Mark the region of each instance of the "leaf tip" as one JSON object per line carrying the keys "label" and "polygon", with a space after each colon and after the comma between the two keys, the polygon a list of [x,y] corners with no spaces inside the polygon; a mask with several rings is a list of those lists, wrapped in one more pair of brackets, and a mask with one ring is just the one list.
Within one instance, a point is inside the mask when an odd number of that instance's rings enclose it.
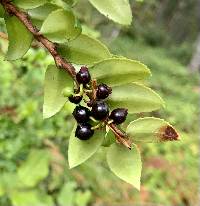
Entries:
{"label": "leaf tip", "polygon": [[176,141],[180,140],[179,134],[177,132],[172,126],[168,125],[167,126],[161,127],[160,131],[161,130],[160,140],[163,141]]}

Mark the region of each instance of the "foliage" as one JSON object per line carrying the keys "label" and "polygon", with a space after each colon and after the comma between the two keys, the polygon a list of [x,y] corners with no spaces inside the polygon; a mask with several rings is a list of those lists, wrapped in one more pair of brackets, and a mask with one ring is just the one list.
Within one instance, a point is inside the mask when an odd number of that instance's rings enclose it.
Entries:
{"label": "foliage", "polygon": [[[112,178],[101,165],[104,164],[105,153],[107,153],[107,161],[110,168],[117,176],[140,189],[141,161],[140,152],[134,144],[131,151],[121,145],[113,144],[113,140],[104,129],[87,142],[78,141],[74,134],[74,122],[71,115],[74,105],[66,103],[67,99],[63,95],[63,90],[69,87],[73,91],[73,83],[66,72],[59,70],[54,66],[49,66],[45,73],[44,68],[53,63],[53,60],[44,51],[31,49],[21,60],[9,63],[1,62],[4,74],[2,78],[1,111],[3,115],[0,119],[2,123],[0,149],[2,159],[0,164],[1,170],[0,193],[2,205],[6,202],[7,205],[52,205],[56,202],[61,206],[67,203],[71,205],[86,205],[92,201],[91,188],[96,195],[101,196],[105,195],[98,179],[106,174],[107,180],[101,180],[109,183],[109,177]],[[130,122],[139,116],[141,112],[150,112],[163,106],[163,101],[160,96],[144,85],[144,79],[151,74],[149,70],[145,65],[135,61],[113,55],[102,43],[84,34],[79,35],[81,30],[76,18],[70,7],[75,2],[69,1],[52,1],[50,7],[46,5],[46,1],[19,1],[15,3],[29,12],[37,14],[37,9],[41,10],[48,8],[43,17],[38,19],[32,16],[33,22],[39,20],[38,27],[45,36],[58,43],[63,43],[59,49],[63,56],[75,64],[88,65],[91,71],[91,76],[101,82],[105,82],[113,86],[113,93],[108,101],[111,107],[122,106],[129,108],[130,115],[127,121],[121,128],[125,129],[130,121],[127,132],[134,139],[134,132],[129,127],[135,129],[137,121],[142,122],[137,129],[140,139],[145,134],[139,134],[148,125],[149,138],[152,139],[152,133],[163,137],[167,136],[168,126],[173,133],[166,139],[177,138],[175,130],[166,121],[156,118],[150,118],[154,123],[146,123],[140,119]],[[167,74],[165,79],[156,78],[152,80],[152,86],[170,97],[165,91],[166,87],[171,93],[179,93],[179,88],[170,89],[167,83],[170,78]],[[109,17],[117,22],[126,24],[130,21],[119,22],[118,17],[112,10],[107,10],[103,1],[90,1],[93,5],[103,13],[110,12]],[[45,77],[44,104],[44,117],[49,117],[59,112],[56,116],[43,121],[40,113],[42,106],[42,81]],[[164,63],[150,55],[149,60],[143,59],[148,66],[162,67]],[[17,53],[18,57],[22,57],[32,41],[32,37],[23,42],[25,46]],[[148,147],[158,153],[166,146],[141,146],[145,148],[144,156],[148,157]],[[78,168],[70,171],[66,165],[66,157],[68,156],[69,164],[71,168],[80,164],[97,152],[95,156]],[[180,68],[176,74],[182,77],[182,84],[186,74],[182,71],[183,67],[177,63]],[[104,135],[110,141],[109,148],[100,148],[101,143],[105,144]],[[18,42],[13,35],[8,29],[9,41],[14,44]],[[177,121],[173,119],[175,109],[167,109],[173,124]],[[11,48],[9,42],[9,51],[11,56],[16,54],[16,50]],[[115,179],[117,185],[113,191],[120,189],[121,182]],[[18,26],[19,33],[26,34],[23,27]],[[180,128],[184,130],[182,124],[189,125],[181,120],[178,124]],[[165,113],[161,110],[156,116],[162,117]],[[173,152],[172,145],[167,145],[169,152]],[[116,42],[115,48],[120,48],[120,42]],[[169,66],[173,62],[165,57]],[[195,126],[191,123],[193,127],[193,133],[197,132]],[[152,185],[156,187],[157,176]],[[147,179],[150,171],[144,172]],[[140,61],[146,47],[139,56]],[[173,160],[173,155],[169,155],[169,160]],[[182,92],[177,98],[183,98]],[[196,154],[195,147],[191,152]],[[134,58],[139,59],[136,52]],[[66,198],[65,194],[69,194],[70,198]],[[80,65],[73,65],[78,69]],[[169,69],[165,73],[174,71]],[[6,22],[8,28],[11,24]],[[130,51],[129,44],[126,49]],[[116,75],[119,71],[120,78]],[[68,154],[65,150],[69,147]],[[192,159],[192,164],[197,164]],[[160,191],[164,190],[163,184]],[[70,135],[69,146],[67,144]],[[135,84],[131,81],[140,82]],[[98,5],[102,2],[101,8]],[[80,44],[84,40],[85,44]],[[86,177],[88,181],[83,181]],[[192,177],[196,178],[195,173]],[[163,201],[162,197],[159,201]]]}

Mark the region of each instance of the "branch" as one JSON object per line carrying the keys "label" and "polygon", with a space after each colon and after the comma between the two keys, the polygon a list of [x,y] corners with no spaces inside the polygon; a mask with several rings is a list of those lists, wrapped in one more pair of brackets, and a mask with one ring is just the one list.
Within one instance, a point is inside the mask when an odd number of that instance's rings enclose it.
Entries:
{"label": "branch", "polygon": [[126,133],[122,131],[118,128],[117,127],[115,124],[111,123],[109,125],[108,121],[107,124],[112,131],[115,135],[116,138],[118,142],[122,144],[126,147],[131,150],[131,146],[132,142],[131,141],[128,137]]}
{"label": "branch", "polygon": [[3,6],[6,11],[11,15],[13,15],[17,17],[25,26],[32,34],[36,40],[42,44],[49,52],[53,57],[58,68],[60,68],[65,69],[74,80],[75,82],[76,80],[76,73],[75,69],[72,64],[69,63],[69,62],[62,58],[62,57],[58,52],[55,44],[42,35],[39,31],[32,23],[28,16],[25,12],[18,10],[18,8],[8,0],[0,0],[0,2]]}
{"label": "branch", "polygon": [[[47,49],[54,59],[55,63],[56,64],[58,68],[65,69],[73,79],[76,83],[78,87],[79,85],[76,79],[76,71],[72,64],[70,63],[61,56],[57,50],[56,44],[52,42],[40,33],[38,29],[34,26],[29,18],[28,14],[24,12],[19,10],[10,0],[0,0],[0,2],[3,6],[6,11],[11,15],[13,15],[17,17],[32,34],[35,39],[40,43]],[[130,140],[125,133],[118,128],[117,128],[115,124],[106,122],[105,120],[106,123],[115,135],[117,141],[122,144],[126,147],[130,149],[131,149],[131,142]],[[96,90],[97,84],[96,80],[93,80],[92,85],[93,90],[92,91],[92,95],[90,99],[92,104],[95,101],[96,97]],[[4,33],[0,33],[0,37],[7,39],[7,37]]]}

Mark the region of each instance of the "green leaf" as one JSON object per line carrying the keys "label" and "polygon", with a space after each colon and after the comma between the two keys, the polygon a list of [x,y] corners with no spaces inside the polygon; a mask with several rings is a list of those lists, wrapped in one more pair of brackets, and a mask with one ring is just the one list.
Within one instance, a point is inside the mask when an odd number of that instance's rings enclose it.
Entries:
{"label": "green leaf", "polygon": [[53,206],[54,204],[53,200],[51,196],[47,195],[35,190],[31,190],[27,191],[17,191],[13,192],[10,194],[10,198],[12,202],[12,205],[17,206]]}
{"label": "green leaf", "polygon": [[28,13],[31,18],[35,20],[40,21],[41,25],[42,23],[47,17],[50,13],[54,11],[59,9],[61,7],[58,7],[58,6],[54,4],[47,3],[39,7],[32,9],[29,10]]}
{"label": "green leaf", "polygon": [[89,158],[96,152],[102,143],[105,135],[105,132],[103,131],[98,131],[100,130],[95,131],[95,134],[88,140],[82,141],[84,140],[80,140],[76,137],[75,136],[76,124],[74,128],[72,131],[69,142],[68,156],[69,166],[71,168],[75,167],[86,161]]}
{"label": "green leaf", "polygon": [[39,29],[40,29],[43,23],[43,22],[51,12],[52,12],[59,9],[60,7],[54,4],[48,3],[45,4],[39,7],[32,9],[28,10],[28,13],[31,18],[32,23]]}
{"label": "green leaf", "polygon": [[106,46],[101,43],[101,42],[86,35],[82,35],[84,34],[81,35],[75,39],[69,42],[67,46],[63,45],[60,46],[59,50],[61,54],[71,62],[75,63],[76,64],[81,64],[90,65],[107,58],[111,57],[111,55],[109,51],[106,47]]}
{"label": "green leaf", "polygon": [[125,25],[130,25],[132,20],[132,14],[129,2],[129,0],[89,0],[94,7],[107,17],[118,23]]}
{"label": "green leaf", "polygon": [[49,153],[45,150],[32,150],[28,157],[28,159],[19,167],[18,172],[19,179],[23,182],[23,184],[29,187],[33,187],[35,186],[48,175],[49,171]]}
{"label": "green leaf", "polygon": [[176,131],[169,123],[162,119],[150,117],[145,117],[147,118],[141,118],[131,122],[127,128],[126,133],[136,142],[147,142],[154,143],[166,141],[171,141],[178,140],[178,134]]}
{"label": "green leaf", "polygon": [[107,155],[107,161],[110,168],[113,173],[123,180],[131,184],[139,190],[140,190],[140,180],[141,176],[142,164],[140,153],[140,152],[136,145],[133,144],[131,150],[128,150],[125,146],[114,143],[113,145],[109,147]]}
{"label": "green leaf", "polygon": [[93,78],[97,79],[99,83],[104,83],[113,86],[129,83],[137,81],[143,80],[150,76],[150,70],[143,64],[137,61],[132,60],[123,58],[110,58],[97,63],[94,66],[90,67],[90,72]]}
{"label": "green leaf", "polygon": [[106,133],[104,140],[102,144],[102,146],[107,147],[108,147],[113,144],[116,140],[114,133],[110,130]]}
{"label": "green leaf", "polygon": [[35,8],[44,4],[48,1],[46,0],[13,0],[13,3],[19,7],[25,9],[30,9]]}
{"label": "green leaf", "polygon": [[58,195],[57,200],[60,206],[68,206],[66,205],[73,206],[74,204],[75,199],[75,195],[76,183],[74,182],[67,182],[69,183],[65,183]]}
{"label": "green leaf", "polygon": [[128,109],[128,113],[135,113],[148,112],[159,109],[160,108],[165,104],[159,95],[149,88],[137,83],[131,83],[125,85],[117,86],[112,88],[112,93],[108,100],[108,102],[111,107],[111,108],[115,108],[119,107],[126,108]]}
{"label": "green leaf", "polygon": [[6,28],[7,28],[9,44],[7,53],[6,58],[8,60],[15,60],[20,58],[24,56],[29,49],[31,45],[33,37],[32,36],[32,35],[22,23],[14,16],[9,16],[5,18]]}
{"label": "green leaf", "polygon": [[73,81],[71,77],[69,76],[67,72],[61,69],[59,69],[54,65],[50,65],[47,69],[45,75],[44,95],[43,115],[43,118],[48,118],[54,115],[61,110],[61,109],[64,105],[68,99],[62,95],[63,89],[70,88],[68,89],[73,88]]}
{"label": "green leaf", "polygon": [[43,23],[43,24],[40,31],[43,34],[52,41],[59,43],[63,43],[68,41],[68,40],[76,38],[81,32],[81,29],[74,15],[71,10],[58,9],[58,10],[51,12],[48,16]]}

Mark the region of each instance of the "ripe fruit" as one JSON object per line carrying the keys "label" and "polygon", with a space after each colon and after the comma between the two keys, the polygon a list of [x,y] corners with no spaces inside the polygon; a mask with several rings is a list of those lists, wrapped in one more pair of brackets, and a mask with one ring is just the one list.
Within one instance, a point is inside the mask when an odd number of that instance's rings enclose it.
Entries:
{"label": "ripe fruit", "polygon": [[111,87],[110,87],[105,84],[100,84],[97,89],[97,93],[96,94],[98,99],[103,99],[107,98],[112,91]]}
{"label": "ripe fruit", "polygon": [[94,130],[91,129],[91,125],[87,123],[81,123],[83,124],[79,124],[76,129],[75,134],[75,136],[81,140],[86,140],[90,139],[93,135],[94,134]]}
{"label": "ripe fruit", "polygon": [[109,114],[109,110],[108,106],[105,102],[101,101],[98,101],[100,102],[96,102],[92,107],[92,109],[91,113],[92,111],[92,116],[97,120],[102,120],[106,118]]}
{"label": "ripe fruit", "polygon": [[68,98],[71,103],[78,104],[80,103],[83,97],[81,96],[76,96],[70,95],[72,96],[68,96],[70,97]]}
{"label": "ripe fruit", "polygon": [[73,114],[74,117],[78,123],[85,123],[89,121],[90,111],[88,108],[82,106],[78,106],[74,109]]}
{"label": "ripe fruit", "polygon": [[114,109],[111,113],[109,118],[113,120],[115,124],[119,124],[123,123],[126,119],[128,112],[128,110],[124,108],[116,108],[118,109]]}
{"label": "ripe fruit", "polygon": [[88,68],[83,66],[84,67],[81,67],[80,71],[76,74],[76,78],[78,82],[78,83],[83,84],[88,84],[90,82],[91,78],[90,74],[88,70]]}

